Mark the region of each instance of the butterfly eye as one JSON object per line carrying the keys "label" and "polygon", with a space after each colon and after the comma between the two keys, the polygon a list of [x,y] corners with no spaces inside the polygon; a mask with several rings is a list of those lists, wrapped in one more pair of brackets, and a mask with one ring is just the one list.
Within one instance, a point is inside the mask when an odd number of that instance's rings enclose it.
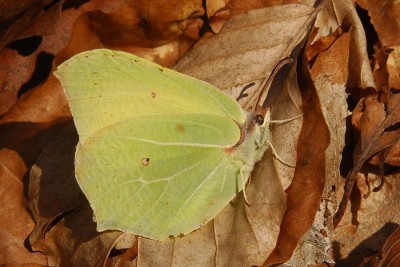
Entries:
{"label": "butterfly eye", "polygon": [[262,125],[264,122],[264,117],[262,115],[258,114],[258,116],[257,114],[255,120],[257,124]]}

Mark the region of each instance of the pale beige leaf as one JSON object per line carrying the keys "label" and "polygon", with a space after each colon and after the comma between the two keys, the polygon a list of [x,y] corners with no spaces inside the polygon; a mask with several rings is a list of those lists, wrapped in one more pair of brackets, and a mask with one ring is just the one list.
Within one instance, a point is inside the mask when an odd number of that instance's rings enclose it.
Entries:
{"label": "pale beige leaf", "polygon": [[327,36],[343,23],[345,19],[349,21],[351,25],[350,44],[349,51],[345,52],[352,56],[349,58],[349,72],[348,87],[352,88],[356,87],[360,88],[375,87],[375,84],[369,62],[368,54],[366,48],[367,43],[364,28],[361,22],[354,5],[351,0],[329,0],[324,2],[325,4],[318,16],[314,26],[318,28],[318,33],[315,38],[316,41],[323,36]]}
{"label": "pale beige leaf", "polygon": [[246,91],[249,96],[238,101],[246,110],[250,110],[256,104],[254,100],[258,95],[260,86],[264,80],[268,78],[278,62],[291,55],[296,46],[304,39],[312,22],[314,9],[304,5],[285,5],[275,7],[253,10],[232,18],[227,22],[219,33],[208,40],[206,46],[202,43],[188,52],[182,60],[178,62],[174,69],[212,84],[225,91],[235,99],[239,96],[243,88],[251,83],[256,83]]}

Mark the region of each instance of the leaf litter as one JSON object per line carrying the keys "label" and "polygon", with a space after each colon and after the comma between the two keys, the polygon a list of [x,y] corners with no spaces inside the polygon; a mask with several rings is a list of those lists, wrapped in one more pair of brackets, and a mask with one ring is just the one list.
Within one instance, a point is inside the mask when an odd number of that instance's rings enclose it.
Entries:
{"label": "leaf litter", "polygon": [[[151,3],[115,1],[112,7],[108,1],[97,0],[76,5],[62,1],[42,11],[43,3],[36,2],[37,10],[20,23],[15,22],[14,27],[3,41],[6,48],[0,51],[2,88],[13,88],[1,91],[0,148],[2,187],[0,200],[8,216],[1,223],[1,263],[32,263],[55,266],[94,265],[158,265],[245,266],[287,262],[287,266],[302,266],[322,263],[360,263],[370,247],[379,252],[383,243],[366,242],[369,235],[379,235],[381,240],[390,234],[388,222],[400,222],[397,210],[400,197],[395,167],[399,163],[398,120],[398,94],[389,88],[398,88],[398,50],[395,37],[389,35],[378,19],[382,13],[386,14],[390,23],[396,12],[361,1],[358,5],[371,11],[373,25],[383,44],[379,59],[376,53],[373,73],[367,55],[365,34],[352,1],[321,1],[316,12],[312,7],[297,5],[278,6],[262,10],[274,2],[261,4],[257,1],[222,1],[204,11],[200,1],[181,1],[156,8]],[[236,98],[245,87],[251,88],[240,102],[243,107],[251,107],[256,88],[272,70],[279,60],[289,56],[296,59],[305,41],[311,44],[305,51],[308,56],[298,68],[296,61],[282,69],[275,79],[266,99],[276,120],[293,117],[301,111],[304,118],[282,125],[273,125],[273,143],[282,158],[297,168],[286,168],[268,152],[254,171],[247,189],[252,205],[246,207],[240,195],[213,221],[190,235],[163,243],[151,241],[116,232],[97,233],[88,204],[75,185],[71,156],[76,138],[72,124],[65,126],[70,114],[62,91],[56,79],[51,75],[45,82],[46,73],[26,91],[22,85],[39,74],[34,70],[41,66],[39,55],[47,54],[55,58],[52,68],[78,52],[94,48],[105,47],[132,52],[171,67],[181,58],[176,68],[218,85]],[[344,140],[354,140],[353,171],[348,171],[357,181],[357,186],[349,189],[355,182],[348,178],[343,201],[351,200],[350,210],[342,208],[344,216],[337,228],[333,229],[333,217],[342,194],[342,166],[350,154]],[[41,41],[26,58],[8,43],[40,35]],[[215,33],[208,32],[192,47],[201,34],[206,30],[207,16]],[[347,108],[352,109],[350,102],[359,103],[353,113],[351,126]],[[390,246],[390,255],[396,255],[398,247]],[[248,26],[253,19],[258,32]],[[303,82],[309,71],[312,80]],[[30,246],[23,243],[29,237]],[[382,176],[385,182],[379,187]]]}

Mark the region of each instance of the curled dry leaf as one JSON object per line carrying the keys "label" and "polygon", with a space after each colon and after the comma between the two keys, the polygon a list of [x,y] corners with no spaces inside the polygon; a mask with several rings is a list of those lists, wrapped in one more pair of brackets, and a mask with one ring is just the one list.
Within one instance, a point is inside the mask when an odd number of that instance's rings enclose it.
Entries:
{"label": "curled dry leaf", "polygon": [[388,57],[387,64],[386,68],[387,68],[388,73],[389,77],[389,88],[393,88],[400,89],[400,46],[393,47],[393,51],[391,51]]}
{"label": "curled dry leaf", "polygon": [[376,255],[369,258],[368,262],[365,263],[366,259],[364,259],[364,263],[360,264],[359,267],[394,267],[400,265],[400,227],[398,227],[386,240],[379,252]]}
{"label": "curled dry leaf", "polygon": [[[115,231],[97,233],[95,223],[92,219],[92,211],[77,183],[74,174],[73,161],[77,135],[74,125],[70,122],[63,128],[43,150],[30,173],[29,200],[28,205],[36,222],[36,226],[30,236],[30,242],[33,250],[40,251],[45,254],[50,265],[55,266],[59,265],[70,266],[97,266],[105,261],[115,241],[122,233]],[[91,250],[97,253],[91,253],[89,258],[88,254]]]}
{"label": "curled dry leaf", "polygon": [[[345,211],[358,172],[366,161],[375,154],[384,149],[396,143],[400,138],[400,131],[385,131],[388,127],[392,126],[400,121],[400,95],[396,94],[394,95],[388,92],[388,99],[386,104],[378,102],[377,96],[373,95],[367,97],[360,100],[364,111],[360,118],[360,137],[358,140],[354,153],[354,165],[347,177],[345,187],[344,195],[334,219],[334,226],[337,226],[341,219]],[[358,112],[355,116],[359,116]]]}
{"label": "curled dry leaf", "polygon": [[[379,1],[357,0],[356,3],[358,4],[364,9],[368,11],[368,15],[371,17],[371,21],[379,37],[380,41],[384,47],[389,47],[398,46],[400,43],[400,35],[392,33],[400,31],[400,26],[398,22],[398,17],[400,13],[400,4],[396,1],[384,0],[386,1]],[[380,18],[386,18],[383,20]]]}
{"label": "curled dry leaf", "polygon": [[325,151],[329,143],[329,133],[328,128],[324,120],[316,90],[311,80],[311,78],[305,58],[301,66],[302,73],[299,77],[299,86],[302,92],[303,100],[302,104],[304,121],[297,144],[297,158],[293,181],[287,189],[287,208],[284,215],[276,247],[263,266],[268,266],[285,262],[289,260],[298,243],[304,234],[308,231],[314,220],[324,188],[325,178]]}
{"label": "curled dry leaf", "polygon": [[385,90],[385,88],[388,88],[388,63],[387,65],[388,57],[389,56],[386,50],[385,49],[381,47],[374,47],[375,53],[372,59],[371,60],[371,64],[377,91]]}
{"label": "curled dry leaf", "polygon": [[[175,65],[174,69],[188,75],[193,76],[210,83],[225,91],[239,102],[245,110],[251,110],[261,93],[260,86],[271,74],[275,66],[283,59],[291,56],[295,56],[298,50],[294,50],[304,39],[313,20],[313,8],[303,5],[288,5],[254,10],[232,18],[215,37],[210,39],[207,45],[196,46],[187,53],[184,58]],[[264,38],[264,36],[272,36],[276,38]]]}
{"label": "curled dry leaf", "polygon": [[44,6],[48,4],[48,0],[34,0],[32,1],[28,0],[24,0],[16,2],[14,1],[7,0],[0,3],[0,23],[2,26],[0,29],[0,50],[3,49],[6,44],[12,41],[31,23],[39,16],[42,11]]}
{"label": "curled dry leaf", "polygon": [[[385,185],[377,192],[370,193],[368,198],[361,199],[361,195],[357,187],[354,188],[351,205],[348,210],[353,212],[346,212],[340,224],[335,228],[333,245],[335,258],[336,263],[340,266],[358,266],[364,257],[371,255],[379,251],[386,239],[394,230],[397,226],[396,225],[400,218],[398,210],[400,203],[400,180],[398,174],[385,175]],[[367,174],[364,178],[370,181],[379,180],[379,176],[371,174]]]}
{"label": "curled dry leaf", "polygon": [[228,5],[230,1],[228,0],[223,0],[219,1],[208,1],[207,4],[207,11],[206,13],[210,20],[210,21],[209,25],[212,30],[214,33],[218,33],[221,29],[227,20],[230,18],[231,10]]}
{"label": "curled dry leaf", "polygon": [[[4,42],[7,46],[0,50],[0,62],[5,63],[0,65],[0,114],[3,114],[11,108],[22,94],[38,85],[46,79],[50,73],[53,58],[68,42],[72,27],[77,17],[88,10],[100,9],[106,12],[115,8],[123,1],[112,1],[112,2],[100,0],[92,0],[76,8],[72,8],[67,5],[63,6],[63,1],[58,2],[53,5],[44,12],[42,5],[38,5],[39,11],[32,15],[34,8],[29,9],[22,17],[28,19],[24,22],[22,29],[10,29],[10,34]],[[20,21],[17,21],[14,27],[18,27]]]}
{"label": "curled dry leaf", "polygon": [[345,20],[347,25],[351,25],[349,49],[346,53],[350,55],[348,66],[349,78],[346,85],[354,95],[353,97],[359,95],[363,95],[366,88],[374,88],[375,86],[370,66],[368,55],[366,48],[366,38],[363,25],[362,24],[352,1],[348,0],[328,0],[323,2],[323,8],[321,8],[315,23],[317,30],[315,34],[315,41],[320,39],[321,37],[330,35],[333,29],[337,29]]}
{"label": "curled dry leaf", "polygon": [[71,38],[68,44],[57,56],[55,60],[57,65],[76,54],[88,50],[105,47],[132,53],[158,63],[164,66],[172,66],[176,61],[194,42],[199,36],[199,32],[203,22],[200,18],[204,12],[200,1],[176,1],[152,2],[148,2],[144,1],[140,4],[133,2],[128,2],[120,8],[109,12],[104,12],[101,10],[96,10],[83,14],[73,25]]}
{"label": "curled dry leaf", "polygon": [[57,81],[55,78],[50,80],[39,88],[29,93],[29,97],[24,97],[5,115],[0,120],[0,152],[2,180],[0,203],[4,208],[2,210],[4,213],[0,222],[1,245],[5,246],[0,249],[1,263],[10,262],[17,263],[21,263],[43,262],[45,260],[43,255],[35,253],[33,254],[24,246],[25,241],[34,227],[34,223],[29,212],[26,208],[26,200],[24,196],[24,188],[28,183],[28,174],[30,168],[36,160],[41,151],[54,136],[54,133],[60,130],[59,123],[63,122],[69,116],[69,111],[66,106],[66,99],[59,96],[62,94],[61,88],[57,87]]}

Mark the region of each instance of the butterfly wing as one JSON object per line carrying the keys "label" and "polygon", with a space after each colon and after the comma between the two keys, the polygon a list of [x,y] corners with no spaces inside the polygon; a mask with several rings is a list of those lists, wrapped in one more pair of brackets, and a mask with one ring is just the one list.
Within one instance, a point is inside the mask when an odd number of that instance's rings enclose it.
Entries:
{"label": "butterfly wing", "polygon": [[146,61],[130,54],[102,49],[82,53],[63,63],[56,74],[65,89],[80,139],[75,156],[75,171],[78,182],[93,208],[99,230],[116,229],[159,240],[193,231],[215,217],[242,188],[239,174],[244,162],[235,158],[230,149],[239,142],[241,135],[239,125],[245,124],[245,116],[238,103],[210,85]]}

